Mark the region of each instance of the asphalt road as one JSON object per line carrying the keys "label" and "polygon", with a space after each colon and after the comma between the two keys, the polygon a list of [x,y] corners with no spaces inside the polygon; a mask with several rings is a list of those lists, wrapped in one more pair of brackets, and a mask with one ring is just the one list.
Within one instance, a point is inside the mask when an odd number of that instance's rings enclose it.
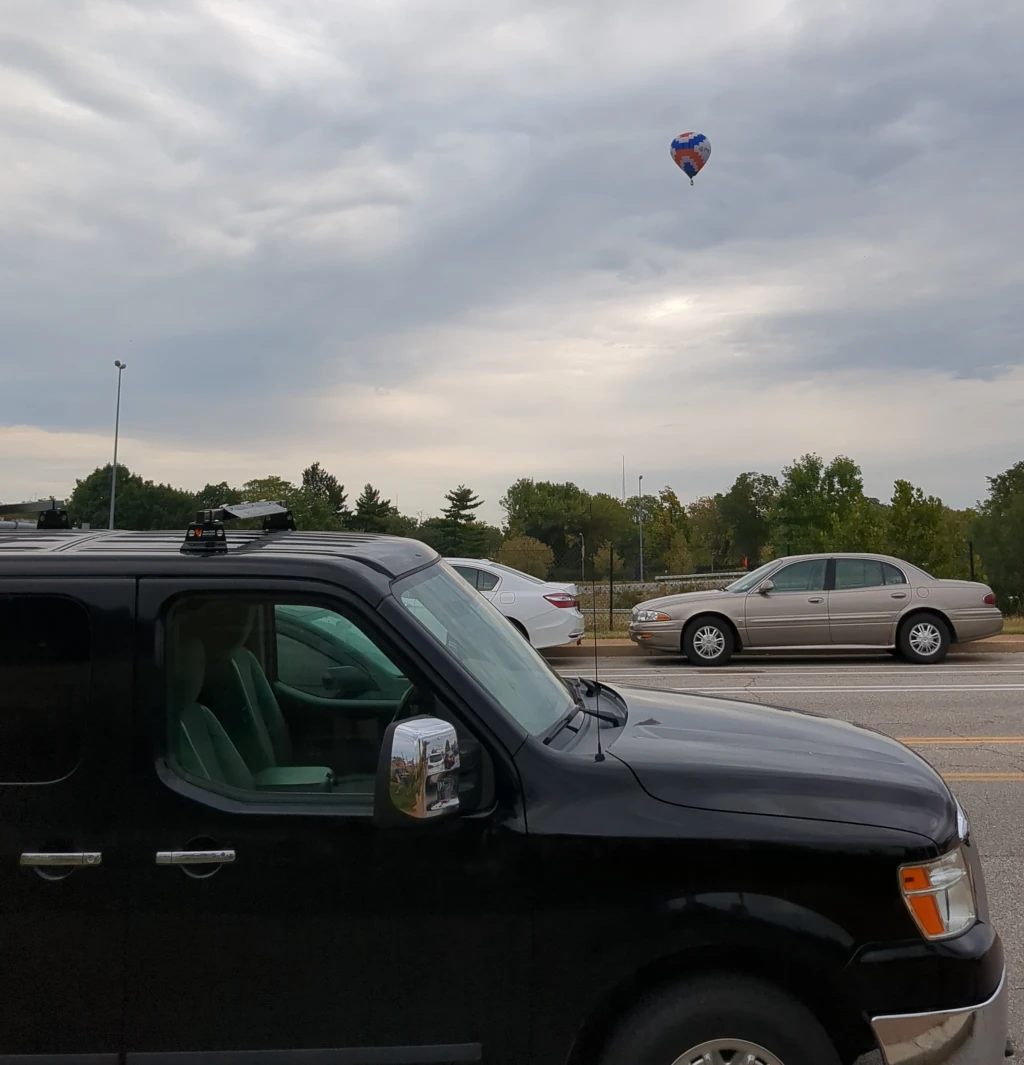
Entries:
{"label": "asphalt road", "polygon": [[[878,729],[912,746],[945,776],[967,812],[983,859],[993,919],[1006,947],[1010,993],[1010,1033],[1018,1049],[1016,1061],[1024,1059],[1024,719],[1024,654],[982,654],[959,656],[938,667],[918,667],[900,663],[891,657],[738,660],[720,669],[695,668],[675,658],[611,658],[598,660],[599,677],[607,683],[635,684],[684,691],[712,692],[751,702],[802,708]],[[594,676],[594,661],[579,659],[552,663],[564,674]]]}

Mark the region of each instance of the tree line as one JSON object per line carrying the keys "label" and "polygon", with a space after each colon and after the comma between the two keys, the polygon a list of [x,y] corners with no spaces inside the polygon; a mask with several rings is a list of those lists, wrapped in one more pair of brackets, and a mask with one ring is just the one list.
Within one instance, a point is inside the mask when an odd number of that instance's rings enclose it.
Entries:
{"label": "tree line", "polygon": [[[830,551],[867,551],[896,555],[938,577],[969,578],[973,562],[975,578],[991,582],[1005,609],[1018,609],[1024,601],[1024,460],[988,480],[987,496],[975,507],[957,511],[903,478],[895,481],[888,501],[865,495],[861,469],[850,457],[838,456],[829,461],[809,453],[783,468],[781,475],[741,472],[727,490],[683,504],[671,487],[623,500],[605,492],[592,493],[572,483],[518,479],[499,499],[506,518],[501,528],[480,520],[476,513],[483,501],[465,484],[448,491],[440,515],[425,518],[404,515],[370,483],[352,501],[340,480],[316,461],[303,470],[298,485],[276,476],[253,479],[239,486],[212,482],[196,493],[149,481],[119,465],[116,525],[129,529],[183,528],[199,510],[245,500],[278,499],[291,509],[300,529],[353,531],[415,537],[447,556],[493,558],[540,577],[569,580],[592,576],[627,580],[639,577],[642,551],[645,577],[749,568],[783,555]],[[103,528],[108,519],[111,466],[107,465],[78,481],[67,505],[73,521]]]}

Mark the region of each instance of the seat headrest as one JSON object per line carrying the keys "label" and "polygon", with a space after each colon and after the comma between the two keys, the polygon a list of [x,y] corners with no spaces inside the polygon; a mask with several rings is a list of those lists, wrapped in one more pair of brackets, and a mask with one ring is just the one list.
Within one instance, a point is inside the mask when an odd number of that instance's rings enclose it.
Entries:
{"label": "seat headrest", "polygon": [[241,648],[247,641],[251,633],[256,614],[256,607],[249,603],[225,599],[207,602],[190,614],[190,631],[197,633],[211,653],[228,652]]}
{"label": "seat headrest", "polygon": [[205,680],[206,656],[202,643],[197,638],[187,638],[181,642],[175,650],[171,666],[172,690],[179,703],[190,703],[197,702]]}

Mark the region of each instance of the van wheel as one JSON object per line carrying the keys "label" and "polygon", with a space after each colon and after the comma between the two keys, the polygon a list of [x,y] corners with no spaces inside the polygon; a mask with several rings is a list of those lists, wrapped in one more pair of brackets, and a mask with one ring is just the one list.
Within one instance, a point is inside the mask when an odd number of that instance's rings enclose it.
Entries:
{"label": "van wheel", "polygon": [[899,654],[907,661],[918,664],[935,664],[940,662],[946,657],[950,643],[950,634],[948,626],[939,618],[932,615],[917,615],[906,620],[901,627],[898,639]]}
{"label": "van wheel", "polygon": [[690,623],[683,632],[682,651],[691,664],[702,666],[717,666],[726,664],[733,654],[735,642],[732,632],[728,625],[715,618],[708,617],[697,619]]}
{"label": "van wheel", "polygon": [[645,1002],[624,1023],[600,1060],[602,1065],[840,1065],[839,1055],[821,1024],[805,1006],[769,985],[747,978],[717,977],[674,987]]}

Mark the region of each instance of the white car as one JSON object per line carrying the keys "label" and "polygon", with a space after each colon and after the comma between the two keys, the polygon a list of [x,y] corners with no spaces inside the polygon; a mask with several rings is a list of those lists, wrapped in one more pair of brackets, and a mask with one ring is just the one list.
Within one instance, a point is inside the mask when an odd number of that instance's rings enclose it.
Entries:
{"label": "white car", "polygon": [[499,611],[538,649],[581,642],[584,634],[584,617],[580,610],[576,586],[571,583],[546,582],[525,573],[489,560],[450,558],[445,561],[496,606]]}

